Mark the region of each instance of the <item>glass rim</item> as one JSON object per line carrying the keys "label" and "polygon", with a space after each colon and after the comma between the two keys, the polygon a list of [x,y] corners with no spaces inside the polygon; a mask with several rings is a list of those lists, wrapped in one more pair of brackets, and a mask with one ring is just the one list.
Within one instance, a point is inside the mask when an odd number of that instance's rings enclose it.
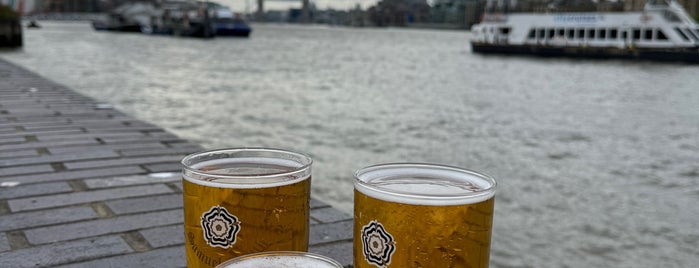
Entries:
{"label": "glass rim", "polygon": [[[238,148],[225,148],[201,151],[186,155],[180,162],[184,170],[193,174],[200,176],[204,176],[225,179],[249,179],[253,178],[262,179],[269,179],[288,176],[301,172],[310,168],[314,160],[309,155],[288,150],[282,149],[262,147],[240,147]],[[290,167],[289,171],[280,172],[276,173],[264,174],[234,175],[203,171],[192,167],[193,164],[188,164],[187,162],[199,156],[210,154],[223,153],[230,153],[232,152],[261,152],[285,154],[298,157],[305,160],[304,162],[298,162],[302,165],[298,167]]]}
{"label": "glass rim", "polygon": [[335,260],[325,256],[318,254],[309,252],[295,251],[271,251],[267,252],[261,252],[248,254],[236,257],[228,260],[216,266],[216,268],[225,268],[231,264],[238,263],[245,260],[252,259],[260,257],[282,257],[286,256],[297,257],[309,257],[314,259],[323,261],[336,266],[337,267],[344,267],[340,263]]}
{"label": "glass rim", "polygon": [[[355,189],[359,187],[385,195],[403,198],[410,200],[443,201],[455,201],[459,200],[480,198],[494,194],[497,187],[497,182],[492,176],[476,171],[459,167],[439,164],[427,163],[405,162],[398,162],[394,163],[387,163],[368,166],[357,170],[354,174],[355,180]],[[387,168],[415,168],[427,170],[444,170],[462,173],[482,179],[489,183],[490,187],[479,190],[452,194],[441,194],[419,193],[389,189],[374,185],[369,182],[362,180],[361,176],[367,173]]]}

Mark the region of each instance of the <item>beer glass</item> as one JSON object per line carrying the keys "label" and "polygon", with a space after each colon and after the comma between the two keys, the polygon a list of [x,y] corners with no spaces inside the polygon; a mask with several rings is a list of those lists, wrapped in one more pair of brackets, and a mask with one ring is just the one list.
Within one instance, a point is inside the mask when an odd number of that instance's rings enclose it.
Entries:
{"label": "beer glass", "polygon": [[309,207],[312,159],[304,154],[275,149],[253,148],[242,148],[238,149],[225,149],[202,152],[189,155],[182,160],[183,168],[183,180],[185,241],[188,268],[214,267],[226,260],[246,254],[267,251],[307,251],[309,231]]}
{"label": "beer glass", "polygon": [[454,167],[428,164],[396,163],[372,166],[361,169],[355,173],[354,210],[354,267],[437,267],[441,268],[456,267],[488,267],[495,190],[496,182],[491,177],[468,170]]}
{"label": "beer glass", "polygon": [[277,252],[267,252],[251,254],[239,257],[225,262],[215,268],[261,268],[265,267],[284,268],[342,268],[341,264],[329,258],[317,254],[304,252],[281,251]]}

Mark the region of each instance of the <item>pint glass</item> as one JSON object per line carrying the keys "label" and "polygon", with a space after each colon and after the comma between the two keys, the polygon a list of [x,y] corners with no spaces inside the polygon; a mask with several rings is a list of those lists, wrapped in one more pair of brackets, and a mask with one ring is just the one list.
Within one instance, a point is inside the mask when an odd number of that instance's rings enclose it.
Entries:
{"label": "pint glass", "polygon": [[243,256],[227,261],[216,267],[217,268],[261,268],[265,267],[284,268],[342,268],[341,264],[329,258],[316,254],[304,252],[278,251],[280,252],[267,252],[251,254]]}
{"label": "pint glass", "polygon": [[306,155],[276,149],[243,148],[217,150],[191,154],[182,160],[183,174],[185,241],[188,268],[213,267],[229,259],[247,254],[265,251],[307,251],[309,231],[309,206],[312,159]]}
{"label": "pint glass", "polygon": [[354,206],[354,268],[371,267],[437,267],[441,268],[456,267],[462,268],[481,267],[488,267],[495,190],[496,182],[491,177],[461,168],[428,164],[399,164],[375,165],[356,171]]}

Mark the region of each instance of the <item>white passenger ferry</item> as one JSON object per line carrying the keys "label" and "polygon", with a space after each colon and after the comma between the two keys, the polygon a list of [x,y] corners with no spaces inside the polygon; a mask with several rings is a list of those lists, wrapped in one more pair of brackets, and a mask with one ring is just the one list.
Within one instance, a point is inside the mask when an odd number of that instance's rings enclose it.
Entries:
{"label": "white passenger ferry", "polygon": [[473,52],[481,53],[526,54],[549,56],[558,56],[647,59],[669,61],[699,62],[699,26],[676,1],[664,2],[648,1],[642,12],[578,13],[549,13],[535,14],[531,13],[495,14],[484,15],[482,22],[473,26],[471,43]]}

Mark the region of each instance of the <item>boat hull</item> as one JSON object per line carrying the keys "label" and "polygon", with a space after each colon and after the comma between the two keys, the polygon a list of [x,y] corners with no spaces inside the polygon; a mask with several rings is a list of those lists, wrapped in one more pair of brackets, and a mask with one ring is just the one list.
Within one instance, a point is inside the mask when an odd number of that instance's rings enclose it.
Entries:
{"label": "boat hull", "polygon": [[608,59],[621,59],[644,60],[672,62],[676,62],[699,63],[699,48],[685,49],[626,49],[614,48],[576,47],[535,46],[529,45],[503,45],[493,44],[471,43],[472,51],[476,53],[487,54],[502,54],[527,55],[545,57],[562,57],[585,58]]}
{"label": "boat hull", "polygon": [[212,25],[217,36],[227,36],[244,37],[248,37],[253,29],[249,26],[246,22],[239,18],[233,19],[218,19],[214,18]]}
{"label": "boat hull", "polygon": [[234,28],[218,27],[220,28],[215,28],[215,32],[217,36],[228,36],[243,37],[247,37],[250,35],[251,29],[249,28]]}

